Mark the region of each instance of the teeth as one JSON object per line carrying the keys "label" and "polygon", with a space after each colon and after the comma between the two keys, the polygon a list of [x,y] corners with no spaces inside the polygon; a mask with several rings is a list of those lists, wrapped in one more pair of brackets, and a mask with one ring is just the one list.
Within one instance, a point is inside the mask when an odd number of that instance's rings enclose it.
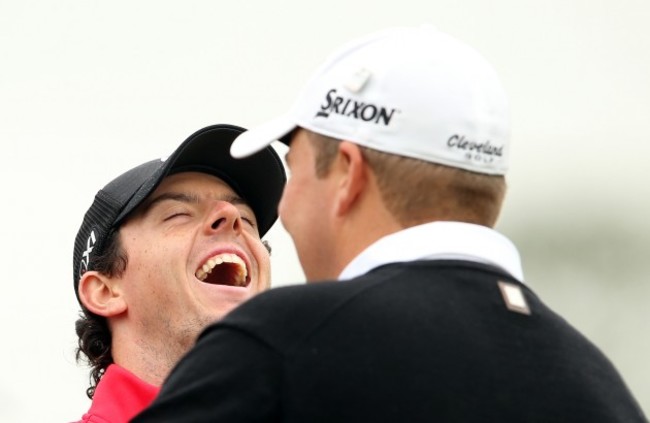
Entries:
{"label": "teeth", "polygon": [[225,253],[210,258],[202,267],[197,270],[195,275],[199,280],[204,281],[213,269],[218,265],[225,263],[231,263],[237,265],[237,280],[236,285],[241,286],[245,285],[247,276],[248,276],[246,266],[243,260],[235,254]]}

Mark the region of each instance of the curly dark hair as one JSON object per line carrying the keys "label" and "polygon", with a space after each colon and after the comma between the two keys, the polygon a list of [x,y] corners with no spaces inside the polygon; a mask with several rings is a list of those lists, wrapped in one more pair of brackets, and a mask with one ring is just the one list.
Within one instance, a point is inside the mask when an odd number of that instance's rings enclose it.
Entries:
{"label": "curly dark hair", "polygon": [[[75,328],[78,339],[78,347],[76,351],[76,358],[77,362],[84,360],[91,367],[90,386],[86,391],[87,396],[92,400],[98,383],[109,365],[113,363],[111,344],[112,338],[106,318],[93,313],[83,306],[78,319],[75,324]],[[125,270],[128,260],[126,252],[122,247],[118,230],[113,232],[107,237],[106,245],[102,254],[98,256],[93,269],[108,276],[121,276]]]}

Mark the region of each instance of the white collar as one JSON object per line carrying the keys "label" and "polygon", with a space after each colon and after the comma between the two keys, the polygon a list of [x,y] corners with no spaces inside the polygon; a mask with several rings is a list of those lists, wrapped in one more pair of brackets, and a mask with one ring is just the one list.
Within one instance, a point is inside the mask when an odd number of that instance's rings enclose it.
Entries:
{"label": "white collar", "polygon": [[519,254],[513,243],[507,238],[494,230],[484,226],[458,222],[443,222],[437,221],[408,228],[381,238],[369,246],[356,257],[347,265],[339,276],[340,281],[362,275],[375,268],[384,264],[396,262],[406,262],[418,260],[458,259],[489,264],[501,268],[518,280],[523,282],[523,273]]}

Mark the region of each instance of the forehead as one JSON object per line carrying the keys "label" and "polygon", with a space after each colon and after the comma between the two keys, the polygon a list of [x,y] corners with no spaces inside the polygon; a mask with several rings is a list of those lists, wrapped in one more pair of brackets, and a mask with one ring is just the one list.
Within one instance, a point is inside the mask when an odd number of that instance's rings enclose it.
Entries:
{"label": "forehead", "polygon": [[154,198],[159,195],[166,192],[173,191],[191,192],[192,194],[201,195],[203,194],[208,195],[212,193],[219,194],[227,193],[235,195],[235,192],[233,188],[220,178],[210,174],[198,172],[182,172],[166,176],[154,192],[148,198]]}
{"label": "forehead", "polygon": [[288,163],[291,157],[296,156],[303,156],[313,151],[313,146],[309,134],[305,129],[299,128],[293,132],[291,138],[289,142],[289,149],[285,157]]}

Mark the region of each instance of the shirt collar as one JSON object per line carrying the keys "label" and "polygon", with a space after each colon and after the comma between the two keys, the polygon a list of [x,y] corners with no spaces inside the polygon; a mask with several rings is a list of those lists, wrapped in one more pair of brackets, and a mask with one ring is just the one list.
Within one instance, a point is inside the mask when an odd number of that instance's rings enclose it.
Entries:
{"label": "shirt collar", "polygon": [[160,388],[143,381],[132,373],[116,364],[110,364],[97,385],[90,409],[82,418],[82,422],[91,421],[122,422],[129,421],[150,404],[158,393]]}
{"label": "shirt collar", "polygon": [[437,221],[408,228],[386,236],[376,241],[364,250],[347,265],[339,276],[340,280],[350,279],[364,274],[377,267],[388,263],[420,260],[457,259],[489,264],[502,269],[518,280],[523,282],[523,272],[519,254],[513,243],[507,238],[494,230],[487,227],[473,224],[457,222],[443,222]]}

